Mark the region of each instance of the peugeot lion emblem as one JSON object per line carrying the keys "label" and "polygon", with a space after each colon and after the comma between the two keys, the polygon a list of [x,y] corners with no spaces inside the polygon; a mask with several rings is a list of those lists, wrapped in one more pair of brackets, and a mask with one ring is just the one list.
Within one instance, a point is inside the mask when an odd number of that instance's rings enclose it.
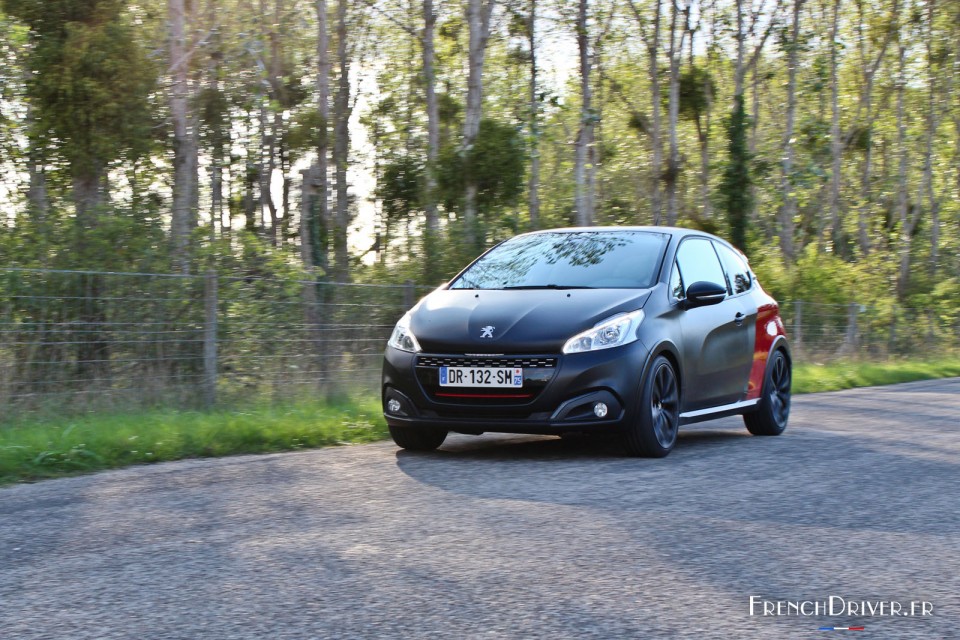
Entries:
{"label": "peugeot lion emblem", "polygon": [[489,325],[482,328],[480,338],[488,338],[493,339],[493,331],[495,330],[495,326]]}

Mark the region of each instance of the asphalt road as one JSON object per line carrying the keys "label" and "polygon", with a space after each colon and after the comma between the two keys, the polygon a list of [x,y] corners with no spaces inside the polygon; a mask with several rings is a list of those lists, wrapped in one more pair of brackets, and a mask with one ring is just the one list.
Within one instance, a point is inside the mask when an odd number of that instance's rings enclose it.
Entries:
{"label": "asphalt road", "polygon": [[[797,397],[789,429],[779,438],[750,437],[738,419],[722,420],[682,432],[677,448],[666,460],[625,459],[611,443],[514,436],[452,437],[437,454],[404,454],[388,443],[265,456],[186,461],[0,489],[0,639],[175,638],[190,639],[265,638],[811,638],[843,636],[887,638],[958,638],[960,630],[960,378]],[[850,602],[897,602],[905,610],[929,602],[933,615],[912,617],[763,616],[760,599],[750,616],[750,596],[772,601],[811,601],[848,609]],[[866,631],[819,631],[820,626],[863,625]]]}

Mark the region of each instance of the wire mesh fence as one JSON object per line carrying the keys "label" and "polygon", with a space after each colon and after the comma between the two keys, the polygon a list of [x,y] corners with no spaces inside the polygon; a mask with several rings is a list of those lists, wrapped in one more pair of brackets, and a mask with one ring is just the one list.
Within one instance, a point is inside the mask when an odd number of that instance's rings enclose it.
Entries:
{"label": "wire mesh fence", "polygon": [[[369,285],[243,277],[35,270],[0,268],[0,404],[5,414],[44,406],[65,412],[99,407],[153,404],[200,406],[249,400],[285,400],[334,391],[376,393],[383,349],[395,321],[431,287],[413,285]],[[875,359],[911,354],[940,352],[958,347],[959,319],[931,310],[884,306],[824,304],[795,300],[780,306],[797,360]]]}
{"label": "wire mesh fence", "polygon": [[895,357],[940,355],[957,351],[960,344],[960,318],[956,312],[933,308],[914,308],[891,304],[866,305],[854,303],[844,304],[829,304],[806,301],[791,301],[781,305],[781,313],[789,333],[794,359],[819,362],[854,359],[867,360],[882,360]]}
{"label": "wire mesh fence", "polygon": [[0,404],[7,412],[44,406],[71,409],[137,404],[208,405],[254,399],[284,399],[337,390],[346,392],[375,390],[385,343],[397,318],[430,288],[413,285],[365,285],[239,277],[6,269],[0,270]]}

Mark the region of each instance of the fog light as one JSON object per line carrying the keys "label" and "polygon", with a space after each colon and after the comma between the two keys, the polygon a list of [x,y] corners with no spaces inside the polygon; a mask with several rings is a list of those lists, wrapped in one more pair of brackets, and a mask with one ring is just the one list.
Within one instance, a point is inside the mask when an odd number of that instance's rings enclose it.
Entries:
{"label": "fog light", "polygon": [[603,418],[607,415],[608,411],[608,407],[605,403],[601,402],[597,402],[594,406],[593,410],[595,415],[599,418]]}
{"label": "fog light", "polygon": [[401,408],[401,403],[396,399],[392,398],[388,400],[387,405],[388,412],[393,413],[399,413]]}

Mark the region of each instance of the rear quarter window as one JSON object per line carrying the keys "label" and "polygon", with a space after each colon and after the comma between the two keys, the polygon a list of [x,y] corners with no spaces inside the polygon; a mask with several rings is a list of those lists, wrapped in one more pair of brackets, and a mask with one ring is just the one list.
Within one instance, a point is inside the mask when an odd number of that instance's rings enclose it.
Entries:
{"label": "rear quarter window", "polygon": [[728,282],[729,288],[733,296],[748,291],[752,286],[752,280],[750,270],[745,260],[738,254],[725,245],[718,243],[714,243],[721,259]]}

